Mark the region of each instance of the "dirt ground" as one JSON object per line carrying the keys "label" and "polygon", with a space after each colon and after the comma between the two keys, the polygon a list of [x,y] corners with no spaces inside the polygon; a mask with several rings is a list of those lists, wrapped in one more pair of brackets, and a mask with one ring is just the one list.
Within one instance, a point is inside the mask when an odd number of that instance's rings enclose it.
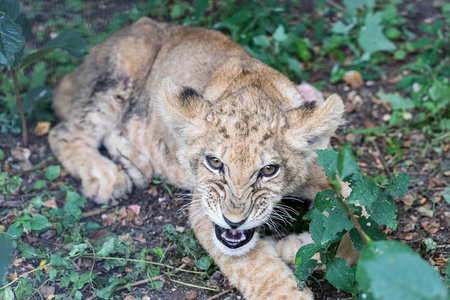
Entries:
{"label": "dirt ground", "polygon": [[[393,139],[402,139],[401,148],[404,152],[402,160],[391,160],[392,156],[387,154],[388,145],[383,135],[375,137],[372,141],[368,141],[363,134],[348,133],[349,129],[363,129],[387,125],[387,117],[390,113],[389,107],[376,98],[376,92],[391,92],[395,90],[395,83],[402,74],[397,74],[375,81],[369,81],[355,91],[346,84],[327,85],[323,90],[324,94],[338,93],[345,100],[347,122],[332,141],[337,147],[348,141],[352,143],[353,150],[359,154],[357,160],[362,172],[374,177],[383,174],[390,175],[399,171],[411,174],[413,181],[409,196],[396,200],[398,207],[398,228],[394,231],[386,230],[387,238],[404,242],[415,250],[419,249],[424,238],[431,238],[437,245],[435,250],[425,253],[429,262],[440,272],[447,266],[450,249],[450,205],[440,196],[440,192],[450,185],[450,156],[448,135],[442,141],[443,153],[439,154],[433,151],[426,151],[426,155],[422,156],[425,134],[414,128],[409,132],[403,131],[387,134]],[[135,189],[121,204],[140,206],[142,218],[141,222],[123,220],[110,223],[107,230],[99,231],[99,237],[92,236],[93,239],[104,236],[112,231],[119,233],[128,232],[135,236],[141,235],[145,238],[140,246],[149,248],[169,246],[161,229],[167,224],[187,228],[186,211],[180,209],[188,200],[180,200],[170,195],[163,185],[151,185],[144,189]],[[212,277],[221,290],[219,293],[166,281],[161,291],[149,289],[147,285],[133,287],[132,293],[125,289],[115,293],[122,300],[128,295],[144,297],[146,295],[152,299],[184,299],[196,293],[195,299],[225,299],[243,299],[242,295],[230,286],[222,274],[218,270]],[[45,160],[52,155],[47,142],[47,136],[39,137],[34,136],[33,131],[35,124],[30,124],[29,134],[31,155],[30,161],[34,165]],[[307,285],[313,288],[316,299],[352,299],[351,295],[335,289],[324,279],[318,277],[318,281],[308,280]],[[5,158],[9,157],[11,149],[21,145],[21,137],[17,135],[0,135],[0,147],[5,153]],[[183,281],[198,285],[214,287],[210,281],[195,275],[183,275]],[[55,232],[37,235],[35,243],[57,244]],[[0,210],[13,207],[18,208],[30,198],[26,195],[16,197],[17,204],[6,206],[4,202],[0,202]],[[417,16],[409,16],[409,21],[414,22],[429,17],[433,10],[420,9]],[[100,224],[105,221],[105,216],[115,209],[111,208],[93,215],[89,219]],[[77,192],[81,193],[79,182],[67,176],[60,180],[66,185],[73,185]],[[311,82],[329,79],[329,73],[311,73]],[[99,207],[91,202],[86,202],[85,212],[98,211]],[[386,67],[386,74],[393,74],[403,63]],[[173,250],[169,248],[166,254],[169,261],[178,262]],[[95,271],[101,274],[117,275],[100,267]],[[19,274],[27,270],[25,265],[13,270]],[[56,202],[62,206],[64,195],[59,194]],[[418,1],[416,5],[425,6],[427,1]],[[184,192],[174,190],[175,194]],[[0,224],[7,225],[3,219]],[[32,265],[37,262],[29,261]]]}

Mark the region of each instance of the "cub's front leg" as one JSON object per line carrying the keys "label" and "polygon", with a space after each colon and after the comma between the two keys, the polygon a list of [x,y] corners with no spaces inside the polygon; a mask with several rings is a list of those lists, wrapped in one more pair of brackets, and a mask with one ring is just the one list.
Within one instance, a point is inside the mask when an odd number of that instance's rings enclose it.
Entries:
{"label": "cub's front leg", "polygon": [[215,247],[213,239],[214,235],[213,225],[207,216],[198,217],[199,210],[198,203],[193,201],[190,208],[190,219],[196,236],[202,245],[208,252],[233,285],[239,289],[244,295],[246,299],[251,300],[277,299],[296,300],[313,300],[313,293],[308,289],[301,291],[298,290],[295,276],[291,270],[278,254],[273,243],[260,238],[253,249],[243,256],[229,256],[222,253]]}

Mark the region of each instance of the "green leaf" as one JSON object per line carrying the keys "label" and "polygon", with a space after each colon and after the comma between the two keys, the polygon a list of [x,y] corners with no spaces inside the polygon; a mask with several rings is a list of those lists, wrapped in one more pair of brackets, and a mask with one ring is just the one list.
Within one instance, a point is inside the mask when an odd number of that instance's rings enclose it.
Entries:
{"label": "green leaf", "polygon": [[100,290],[96,293],[97,296],[103,299],[109,299],[112,295],[118,286],[127,283],[126,279],[124,278],[119,279],[115,278],[114,279],[111,284],[104,288]]}
{"label": "green leaf", "polygon": [[87,53],[85,47],[84,41],[79,33],[72,30],[67,30],[60,34],[54,39],[47,43],[42,49],[48,49],[61,48],[65,50],[70,54],[76,58],[80,59]]}
{"label": "green leaf", "polygon": [[34,216],[33,217],[31,221],[31,229],[33,230],[40,231],[45,230],[51,227],[52,225],[45,216],[38,214]]}
{"label": "green leaf", "polygon": [[361,179],[361,173],[359,167],[356,162],[352,151],[351,144],[347,143],[349,144],[344,145],[340,151],[338,157],[337,168],[339,176],[342,181],[350,182]]}
{"label": "green leaf", "polygon": [[201,258],[195,261],[195,265],[201,270],[208,271],[214,264],[214,262],[212,258],[208,256],[202,256]]}
{"label": "green leaf", "polygon": [[25,68],[38,60],[44,57],[51,52],[57,48],[52,48],[50,49],[42,49],[32,53],[25,57],[21,62],[21,70]]}
{"label": "green leaf", "polygon": [[274,33],[273,34],[273,39],[278,42],[282,42],[286,40],[288,37],[289,36],[285,33],[285,29],[283,25],[279,25],[276,29]]}
{"label": "green leaf", "polygon": [[369,214],[377,223],[385,225],[391,229],[395,230],[397,226],[396,216],[397,206],[393,200],[390,196],[385,194],[381,194],[380,198],[375,202],[373,203],[372,208],[369,212]]}
{"label": "green leaf", "polygon": [[4,153],[0,148],[0,160],[4,160]]}
{"label": "green leaf", "polygon": [[[368,219],[362,216],[357,219],[358,222],[361,226],[364,232],[374,241],[383,240],[386,238],[386,234],[380,230],[380,225],[371,218]],[[355,247],[358,251],[362,251],[365,246],[365,244],[356,228],[350,229],[350,236],[353,243]]]}
{"label": "green leaf", "polygon": [[415,108],[415,105],[413,101],[409,98],[404,97],[398,94],[386,93],[378,93],[377,95],[380,100],[388,100],[390,103],[391,107],[395,110],[400,110],[404,111],[409,110]]}
{"label": "green leaf", "polygon": [[313,259],[311,259],[309,260],[303,264],[297,267],[294,272],[298,279],[303,282],[313,273],[315,269],[318,264],[317,260]]}
{"label": "green leaf", "polygon": [[28,297],[33,293],[33,289],[31,280],[23,278],[21,278],[20,277],[19,282],[15,290],[16,296],[18,300],[26,299]]}
{"label": "green leaf", "polygon": [[362,252],[357,265],[356,278],[367,299],[383,299],[434,300],[448,300],[449,293],[436,271],[417,254],[406,245],[396,241],[377,241],[365,248]]}
{"label": "green leaf", "polygon": [[58,271],[54,268],[52,268],[49,273],[49,279],[52,280],[57,276]]}
{"label": "green leaf", "polygon": [[60,174],[60,166],[58,165],[54,166],[52,166],[48,167],[45,173],[45,178],[51,181],[55,180]]}
{"label": "green leaf", "polygon": [[12,239],[18,239],[23,233],[24,226],[23,225],[20,221],[17,221],[9,227],[7,233],[9,238]]}
{"label": "green leaf", "polygon": [[373,204],[380,196],[381,191],[380,190],[376,183],[364,176],[362,176],[359,181],[354,182],[352,185],[352,190],[351,194],[347,198],[347,200],[354,201],[358,201],[361,205],[367,207],[365,208],[371,209]]}
{"label": "green leaf", "polygon": [[407,194],[409,193],[408,188],[411,184],[411,176],[407,174],[401,172],[397,174],[394,174],[390,180],[390,182],[386,187],[387,192],[393,197],[402,197]]}
{"label": "green leaf", "polygon": [[318,245],[314,244],[306,244],[299,249],[296,254],[295,262],[297,266],[299,266],[305,263],[311,259],[319,250],[320,248]]}
{"label": "green leaf", "polygon": [[97,253],[98,256],[102,256],[105,257],[112,253],[114,250],[115,242],[116,238],[112,236],[102,245],[102,246],[100,250]]}
{"label": "green leaf", "polygon": [[50,262],[52,266],[57,267],[66,267],[64,268],[69,269],[73,268],[73,267],[70,260],[66,258],[62,258],[58,255],[54,254],[52,254],[50,258]]}
{"label": "green leaf", "polygon": [[17,242],[17,246],[20,251],[22,256],[27,259],[37,258],[40,257],[34,248],[29,245],[25,243],[19,242]]}
{"label": "green leaf", "polygon": [[5,274],[9,267],[13,257],[12,254],[12,248],[11,243],[8,237],[4,234],[0,234],[0,278],[3,278],[4,273]]}
{"label": "green leaf", "polygon": [[318,154],[318,158],[316,159],[318,164],[323,167],[323,169],[327,177],[331,179],[335,179],[334,177],[339,174],[337,164],[339,152],[332,150],[314,150],[314,152]]}
{"label": "green leaf", "polygon": [[351,229],[354,227],[354,223],[350,220],[343,206],[338,204],[332,209],[327,209],[326,211],[329,215],[325,218],[324,223],[325,229],[322,240],[322,244],[335,240],[338,236],[337,234]]}
{"label": "green leaf", "polygon": [[383,33],[383,28],[380,24],[382,16],[380,12],[379,12],[372,15],[368,14],[366,18],[366,24],[361,29],[358,36],[358,44],[366,53],[370,55],[379,51],[384,51],[395,50],[396,46],[385,37]]}
{"label": "green leaf", "polygon": [[40,189],[46,186],[46,181],[44,180],[40,180],[36,182],[34,186],[34,189]]}
{"label": "green leaf", "polygon": [[355,284],[354,286],[355,279],[355,275],[353,269],[349,266],[346,265],[346,260],[337,257],[332,260],[326,264],[326,277],[329,283],[330,283],[337,288],[344,291],[354,294],[356,293]]}
{"label": "green leaf", "polygon": [[5,65],[9,69],[10,69],[15,60],[15,53],[18,53],[23,47],[25,43],[25,39],[22,35],[22,28],[18,24],[14,23],[14,20],[8,15],[0,13],[0,64]]}
{"label": "green leaf", "polygon": [[0,3],[0,15],[2,15],[2,12],[7,15],[13,20],[16,20],[20,13],[20,8],[19,1],[17,0],[2,0]]}
{"label": "green leaf", "polygon": [[325,243],[322,243],[324,233],[325,229],[324,223],[326,217],[319,211],[315,209],[314,208],[311,212],[311,221],[309,225],[309,232],[311,233],[311,237],[317,245],[322,245]]}
{"label": "green leaf", "polygon": [[209,1],[207,0],[196,0],[195,17],[196,20],[200,19],[205,13],[207,10],[209,6]]}
{"label": "green leaf", "polygon": [[270,47],[271,44],[269,40],[265,34],[261,34],[263,35],[254,36],[252,40],[254,44],[261,47],[265,49],[266,48]]}
{"label": "green leaf", "polygon": [[0,291],[0,299],[9,300],[15,300],[15,297],[11,287],[9,286],[1,290]]}

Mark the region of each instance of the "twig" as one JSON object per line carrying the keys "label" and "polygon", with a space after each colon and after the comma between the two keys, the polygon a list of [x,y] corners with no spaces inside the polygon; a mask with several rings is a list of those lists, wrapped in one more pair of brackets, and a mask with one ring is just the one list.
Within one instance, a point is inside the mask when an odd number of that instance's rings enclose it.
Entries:
{"label": "twig", "polygon": [[19,207],[25,202],[21,201],[6,201],[2,199],[0,199],[0,207]]}
{"label": "twig", "polygon": [[339,4],[331,0],[326,0],[327,3],[335,7],[336,8],[341,9],[339,10],[345,11],[345,8]]}
{"label": "twig", "polygon": [[[142,280],[129,284],[118,287],[116,290],[119,290],[127,288],[130,286],[131,287],[137,286],[143,284],[157,280],[161,280],[162,279],[166,276],[165,274],[161,274],[161,275],[156,276]],[[188,264],[184,263],[181,266],[168,273],[172,275],[177,273],[180,272]]]}
{"label": "twig", "polygon": [[16,73],[14,66],[13,67],[12,65],[10,70],[12,73],[14,84],[16,100],[16,102],[19,112],[21,118],[22,128],[22,134],[24,148],[28,146],[28,142],[27,127],[26,121],[21,101],[19,86]]}
{"label": "twig", "polygon": [[230,292],[230,290],[225,290],[211,297],[206,299],[207,300],[211,300],[219,298],[221,296],[226,294]]}
{"label": "twig", "polygon": [[90,217],[96,215],[103,214],[101,213],[105,212],[110,209],[109,207],[107,208],[99,208],[92,211],[91,211],[84,213],[83,212],[83,217],[81,218]]}
{"label": "twig", "polygon": [[44,168],[52,163],[55,159],[54,155],[50,157],[46,160],[41,162],[36,165],[32,168],[29,169],[16,172],[14,172],[11,174],[9,174],[9,176],[13,176],[20,175],[38,170],[42,168]]}
{"label": "twig", "polygon": [[361,226],[349,209],[347,205],[340,195],[341,185],[340,187],[340,182],[336,182],[330,181],[330,185],[332,186],[335,191],[336,198],[337,198],[340,203],[344,208],[347,214],[350,219],[354,224],[363,241],[366,245],[369,243],[368,237],[364,232]]}
{"label": "twig", "polygon": [[378,156],[379,157],[382,164],[389,178],[391,177],[391,172],[387,164],[384,159],[382,154],[378,146],[375,141],[372,141],[372,144],[377,152]]}

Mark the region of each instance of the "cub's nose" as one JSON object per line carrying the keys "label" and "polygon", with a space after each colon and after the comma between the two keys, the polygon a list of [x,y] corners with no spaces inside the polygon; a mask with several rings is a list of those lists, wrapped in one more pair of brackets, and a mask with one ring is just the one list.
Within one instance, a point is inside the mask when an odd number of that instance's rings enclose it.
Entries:
{"label": "cub's nose", "polygon": [[223,217],[225,221],[232,229],[236,229],[237,228],[241,225],[247,220],[245,219],[244,219],[238,222],[233,222],[231,221],[223,215]]}

